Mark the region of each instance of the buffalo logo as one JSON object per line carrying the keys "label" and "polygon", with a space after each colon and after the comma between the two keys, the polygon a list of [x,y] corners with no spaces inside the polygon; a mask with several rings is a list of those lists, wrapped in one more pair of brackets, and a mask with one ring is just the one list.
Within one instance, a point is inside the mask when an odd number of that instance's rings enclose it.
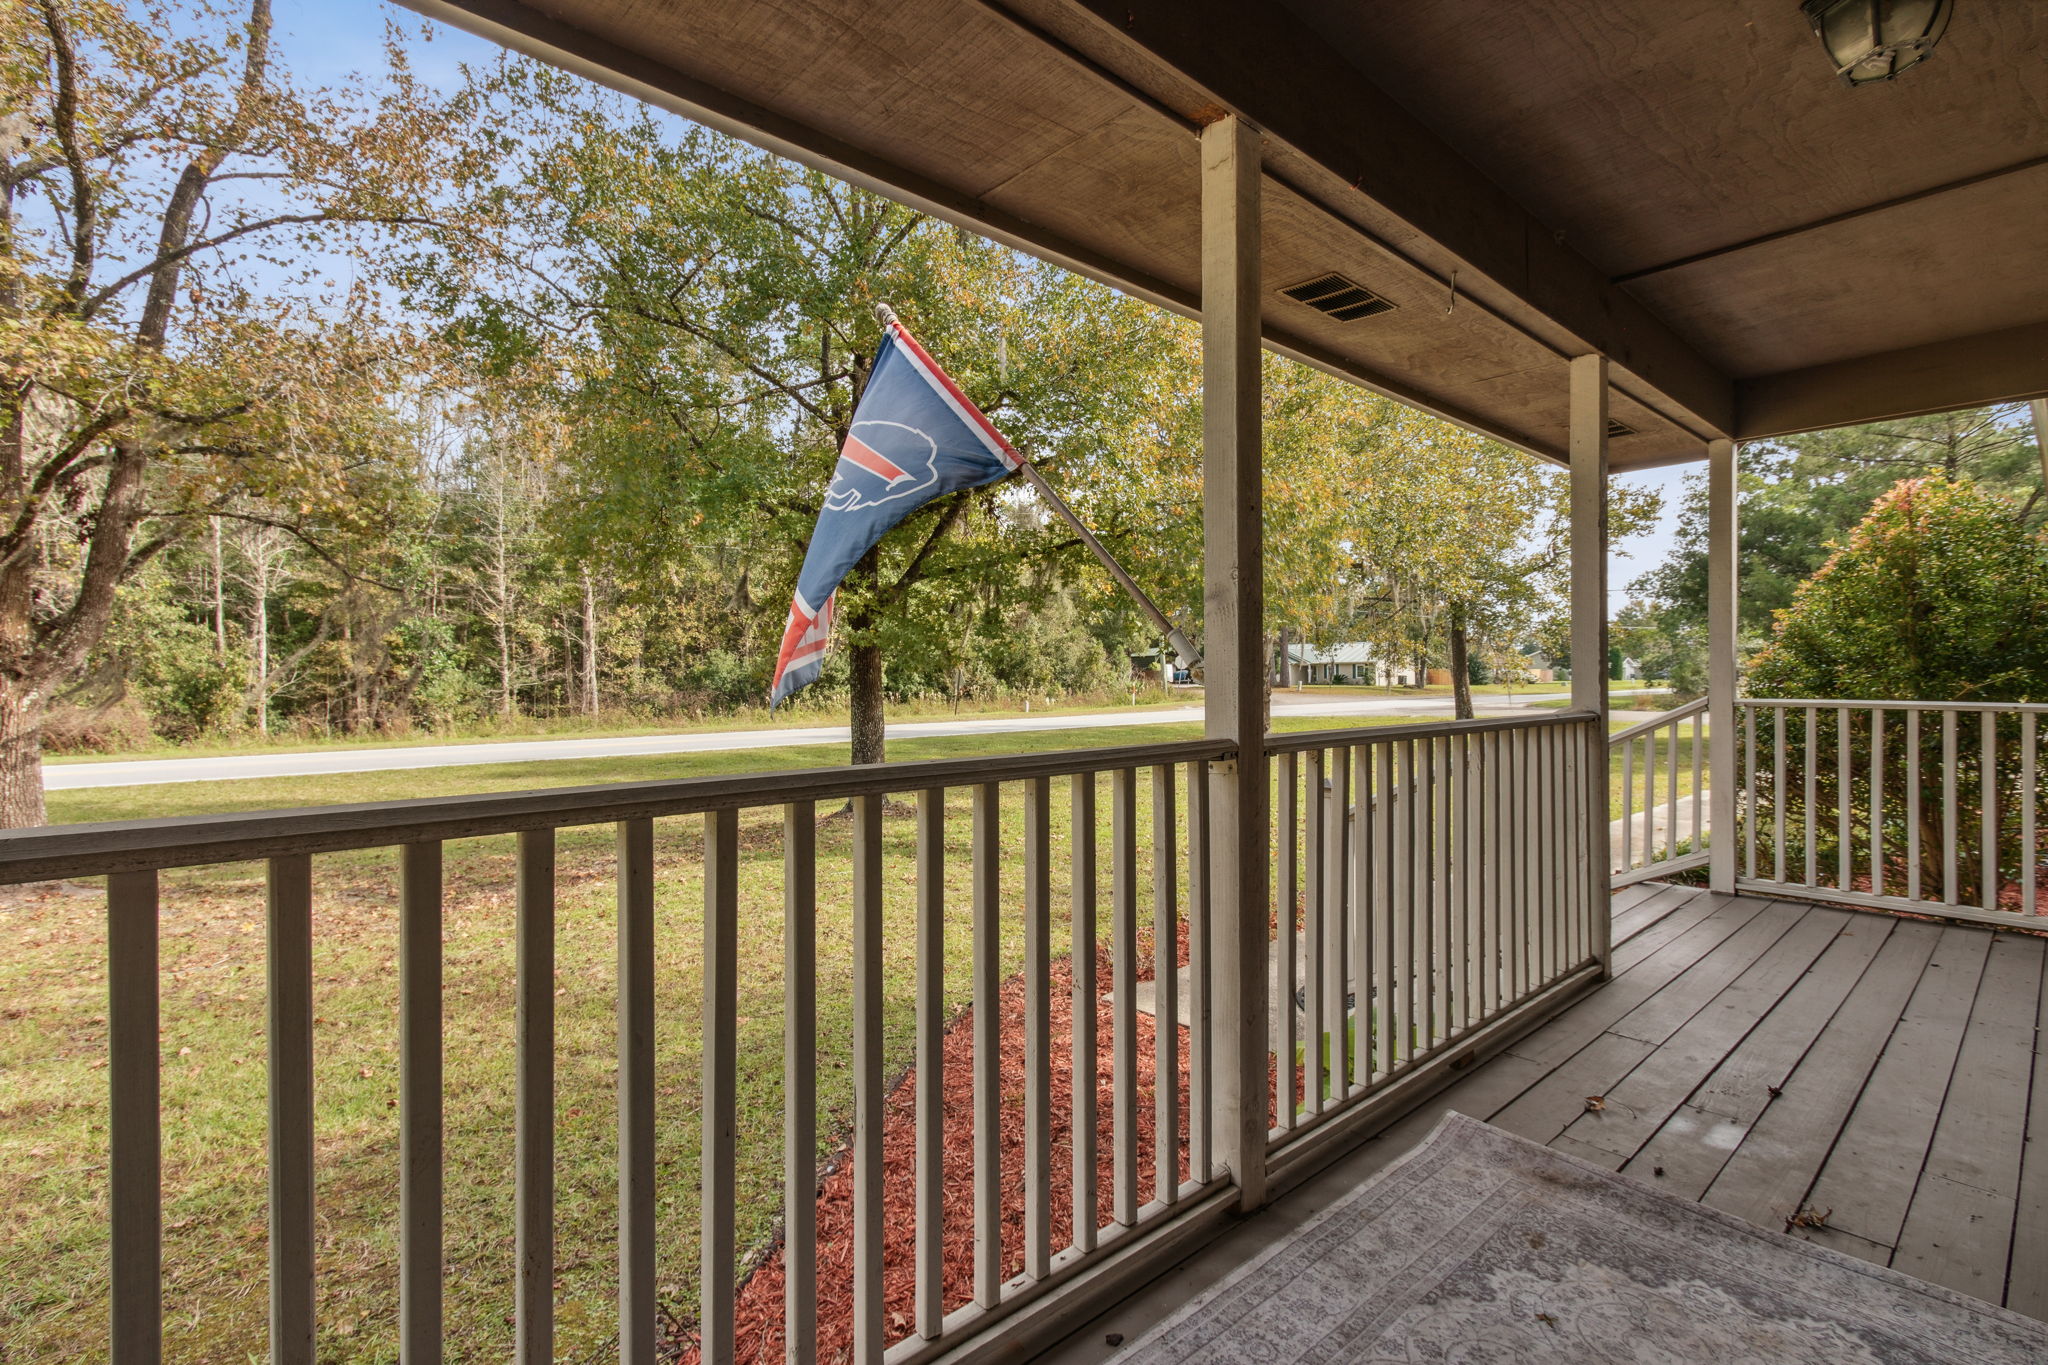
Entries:
{"label": "buffalo logo", "polygon": [[917,496],[932,488],[938,480],[936,443],[925,432],[905,424],[886,421],[856,421],[843,448],[824,502],[827,511],[845,512],[861,510],[901,498]]}

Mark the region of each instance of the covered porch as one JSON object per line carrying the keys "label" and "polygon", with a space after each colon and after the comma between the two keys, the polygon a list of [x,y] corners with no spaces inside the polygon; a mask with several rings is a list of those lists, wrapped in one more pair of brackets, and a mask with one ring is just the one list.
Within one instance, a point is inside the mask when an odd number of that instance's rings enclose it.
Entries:
{"label": "covered porch", "polygon": [[[738,974],[763,895],[779,909],[783,1339],[791,1362],[818,1360],[819,1030],[851,1032],[849,1356],[854,1365],[1095,1357],[1400,1153],[1450,1108],[1765,1222],[1831,1208],[1811,1237],[2038,1316],[2048,1172],[2026,1149],[2040,1129],[2037,706],[1738,699],[1735,441],[2048,393],[2048,14],[1978,5],[1958,16],[1938,59],[1882,91],[1840,87],[1791,3],[1673,8],[1650,0],[1503,8],[1187,4],[408,0],[415,7],[1201,319],[1203,325],[1206,737],[1183,743],[0,834],[0,880],[106,877],[111,1358],[146,1365],[176,1355],[164,1307],[160,878],[167,870],[260,860],[265,868],[269,1341],[277,1365],[319,1358],[313,1009],[316,855],[391,848],[399,866],[397,1347],[407,1365],[444,1358],[443,845],[501,835],[517,847],[506,932],[518,945],[512,1157],[515,1361],[555,1361],[556,844],[564,830],[615,832],[618,1359],[652,1365],[668,1351],[657,1231],[683,1201],[698,1221],[690,1350],[734,1361],[740,1183]],[[1613,747],[1602,667],[1575,668],[1569,709],[1536,718],[1267,735],[1260,363],[1268,347],[1570,468],[1572,658],[1607,659],[1609,474],[1705,458],[1712,488],[1712,695]],[[657,1052],[656,840],[681,830],[701,880],[702,1023],[689,1048]],[[944,1104],[943,963],[965,928],[974,990],[971,1106]],[[699,1078],[692,1188],[658,1182],[657,1102],[678,1071]],[[1614,765],[1624,809],[1693,803],[1689,824],[1644,822],[1660,849],[1623,852],[1620,881],[1705,870],[1710,888],[1613,887]],[[911,1031],[907,1148],[890,1137],[894,1034]],[[820,817],[845,806],[844,865],[820,876]],[[820,965],[850,978],[850,1018],[819,1018]],[[947,1289],[947,1238],[972,1241],[969,1292]],[[1914,807],[1909,851],[1882,817],[1893,782]],[[846,907],[851,941],[820,943],[820,904]],[[944,1218],[949,1174],[973,1188],[966,1218]],[[1054,992],[1072,997],[1070,1040],[1051,1045]],[[1014,1094],[998,1065],[1007,1029],[1024,1054]],[[1872,289],[1865,266],[1877,255],[1916,263]],[[949,1130],[969,1133],[967,1171],[947,1159]]]}

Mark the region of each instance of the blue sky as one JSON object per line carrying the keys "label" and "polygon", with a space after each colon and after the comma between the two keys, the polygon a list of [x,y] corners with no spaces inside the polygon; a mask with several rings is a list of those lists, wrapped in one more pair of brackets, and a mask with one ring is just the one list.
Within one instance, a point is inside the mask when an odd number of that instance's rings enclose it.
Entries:
{"label": "blue sky", "polygon": [[[414,69],[421,78],[449,89],[459,82],[461,64],[494,61],[498,51],[494,44],[380,0],[275,0],[277,45],[289,67],[301,80],[319,84],[339,84],[356,71],[381,69],[383,62],[382,45],[387,24],[397,22],[409,32],[427,31],[432,41],[410,44]],[[1665,494],[1665,513],[1656,529],[1615,546],[1620,554],[1610,564],[1610,608],[1617,608],[1627,600],[1629,583],[1665,558],[1672,547],[1682,480],[1690,465],[1624,476],[1618,481],[1633,488],[1656,488]]]}

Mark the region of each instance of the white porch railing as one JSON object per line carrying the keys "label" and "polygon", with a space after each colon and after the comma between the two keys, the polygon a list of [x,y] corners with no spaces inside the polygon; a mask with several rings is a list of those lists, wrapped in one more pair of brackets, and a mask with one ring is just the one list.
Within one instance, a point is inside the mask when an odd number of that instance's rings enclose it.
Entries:
{"label": "white porch railing", "polygon": [[2040,729],[2048,704],[1742,699],[1736,705],[1741,721],[1741,859],[1737,887],[1984,922],[2041,928],[2048,923],[2048,872],[2041,865]]}
{"label": "white porch railing", "polygon": [[[1206,768],[1235,754],[1208,741],[0,833],[0,882],[107,877],[111,1360],[154,1365],[164,1357],[159,908],[162,869],[266,861],[270,1358],[279,1365],[313,1365],[317,1308],[313,1034],[315,854],[390,847],[399,851],[398,1353],[410,1365],[443,1358],[444,842],[515,835],[516,1002],[512,1360],[531,1365],[555,1359],[556,831],[615,825],[619,1360],[651,1365],[657,1349],[657,1207],[677,1200],[656,1186],[656,822],[701,821],[703,901],[702,1034],[684,1065],[702,1072],[697,1326],[704,1361],[730,1361],[734,1351],[741,889],[772,875],[765,861],[741,857],[741,834],[781,841],[785,1334],[792,1362],[815,1360],[820,888],[817,817],[825,802],[851,804],[850,875],[827,879],[825,902],[851,919],[854,1363],[912,1365],[1070,1286],[1099,1294],[1149,1274],[1145,1261],[1186,1229],[1218,1224],[1236,1202],[1212,1139],[1216,1050]],[[1276,784],[1274,997],[1271,1159],[1278,1180],[1340,1145],[1364,1118],[1594,981],[1605,942],[1592,717],[1565,715],[1269,737],[1266,757]],[[906,1323],[884,1318],[885,955],[914,961],[915,1310]],[[949,1118],[942,1101],[948,790],[971,795],[972,1114]],[[946,1124],[971,1126],[973,1278],[969,1302],[945,1299]],[[1000,1063],[1004,977],[1021,960],[1024,1072],[1021,1105],[1005,1099]],[[1072,1052],[1052,1057],[1050,998],[1060,929],[1071,946]],[[1141,1115],[1137,1016],[1148,970],[1155,1036],[1152,1114]],[[1062,1064],[1072,1091],[1071,1137],[1055,1175],[1053,1085]],[[1002,1178],[1003,1136],[1013,1123],[1023,1134],[1022,1189]],[[1108,1043],[1112,1121],[1098,1126],[1095,1056]],[[907,898],[913,943],[885,943],[885,908]],[[1149,888],[1154,948],[1140,961],[1141,908]],[[1096,1037],[1096,1002],[1107,987],[1112,1038]],[[1098,807],[1107,775],[1108,840],[1099,868]],[[1109,981],[1097,980],[1097,945],[1107,937]],[[1141,1185],[1141,1131],[1157,1159]],[[1111,1179],[1098,1191],[1095,1171],[1106,1144]]]}
{"label": "white porch railing", "polygon": [[1609,827],[1611,885],[1616,888],[1706,865],[1710,815],[1707,799],[1706,738],[1708,698],[1701,698],[1611,735],[1609,743],[1620,812]]}
{"label": "white porch railing", "polygon": [[1603,950],[1606,901],[1598,862],[1606,812],[1596,810],[1586,764],[1599,749],[1594,719],[1577,712],[1538,720],[1482,721],[1268,737],[1276,783],[1276,930],[1271,967],[1270,1049],[1278,1060],[1270,1148],[1277,1164],[1312,1143],[1315,1129],[1449,1059],[1472,1037],[1570,979],[1590,978]]}

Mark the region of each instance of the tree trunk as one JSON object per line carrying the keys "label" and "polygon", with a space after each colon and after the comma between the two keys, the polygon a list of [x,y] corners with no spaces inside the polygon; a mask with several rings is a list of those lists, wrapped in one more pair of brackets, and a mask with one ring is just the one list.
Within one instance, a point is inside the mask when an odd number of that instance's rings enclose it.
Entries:
{"label": "tree trunk", "polygon": [[250,617],[255,659],[254,713],[259,734],[268,736],[268,706],[270,691],[270,657],[267,618],[267,589],[259,589]]}
{"label": "tree trunk", "polygon": [[[851,762],[857,765],[885,762],[885,724],[882,653],[878,644],[857,644],[850,648],[851,689],[850,706]],[[865,629],[870,623],[863,613],[854,629]]]}
{"label": "tree trunk", "polygon": [[41,733],[44,717],[44,704],[40,691],[24,688],[18,680],[0,680],[0,828],[37,828],[47,823],[41,767]]}
{"label": "tree trunk", "polygon": [[225,595],[224,572],[220,518],[216,516],[211,518],[211,558],[215,647],[216,658],[224,658],[226,651],[225,628]]}
{"label": "tree trunk", "polygon": [[1462,612],[1453,611],[1449,625],[1449,664],[1454,692],[1454,714],[1457,719],[1468,720],[1475,718],[1470,679],[1467,634]]}
{"label": "tree trunk", "polygon": [[586,712],[594,719],[600,712],[599,689],[599,641],[597,607],[593,578],[586,569],[582,577],[582,635],[583,702]]}

